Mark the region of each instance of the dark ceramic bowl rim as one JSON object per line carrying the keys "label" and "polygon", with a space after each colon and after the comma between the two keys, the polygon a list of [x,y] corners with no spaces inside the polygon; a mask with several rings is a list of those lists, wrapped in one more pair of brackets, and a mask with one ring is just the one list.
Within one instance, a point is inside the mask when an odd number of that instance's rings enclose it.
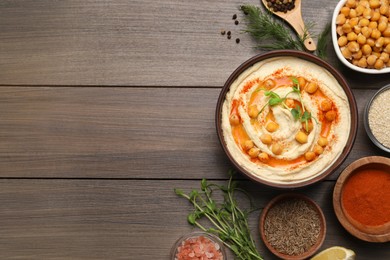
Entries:
{"label": "dark ceramic bowl rim", "polygon": [[[325,240],[327,227],[326,226],[326,220],[322,210],[319,206],[314,200],[303,194],[299,193],[287,192],[289,193],[283,193],[278,195],[269,201],[264,208],[260,216],[259,230],[263,242],[266,246],[272,253],[280,258],[284,259],[295,260],[302,259],[306,259],[314,255],[320,248]],[[292,200],[295,199],[302,200],[311,205],[312,205],[315,210],[319,216],[321,224],[321,229],[319,237],[316,243],[307,251],[302,254],[298,255],[287,255],[279,252],[275,249],[269,244],[263,231],[264,229],[264,225],[265,219],[270,209],[278,203],[287,200]]]}
{"label": "dark ceramic bowl rim", "polygon": [[[345,160],[351,150],[355,140],[357,132],[358,120],[358,113],[355,98],[348,84],[342,75],[328,63],[309,53],[301,51],[291,50],[279,50],[277,51],[272,51],[254,56],[243,63],[229,76],[222,89],[218,98],[215,115],[215,121],[218,138],[221,145],[226,155],[237,170],[245,175],[249,178],[254,181],[271,187],[285,189],[299,188],[309,186],[322,180],[335,171]],[[349,101],[351,117],[351,127],[349,136],[345,147],[342,152],[329,168],[319,175],[311,179],[296,183],[276,183],[265,180],[251,173],[240,166],[236,161],[227,148],[224,139],[221,126],[221,120],[222,108],[225,97],[230,88],[230,86],[239,75],[251,66],[260,61],[275,57],[296,57],[313,63],[324,68],[333,75],[343,89]]]}
{"label": "dark ceramic bowl rim", "polygon": [[381,143],[378,140],[372,132],[370,127],[369,124],[369,119],[368,121],[370,106],[371,108],[372,103],[375,99],[377,97],[382,93],[387,90],[389,90],[390,92],[390,84],[388,84],[377,91],[372,97],[366,105],[364,112],[364,124],[365,130],[367,134],[370,139],[377,147],[386,152],[390,153],[390,147],[387,147],[385,146]]}

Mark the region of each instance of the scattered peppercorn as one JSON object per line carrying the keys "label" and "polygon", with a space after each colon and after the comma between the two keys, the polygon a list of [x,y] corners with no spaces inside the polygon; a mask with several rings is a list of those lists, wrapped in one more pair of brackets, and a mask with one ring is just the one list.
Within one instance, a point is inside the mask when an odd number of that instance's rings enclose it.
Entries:
{"label": "scattered peppercorn", "polygon": [[221,35],[225,35],[226,31],[225,30],[221,30]]}
{"label": "scattered peppercorn", "polygon": [[239,21],[237,20],[235,20],[235,25],[238,25],[239,23]]}
{"label": "scattered peppercorn", "polygon": [[237,17],[237,15],[235,13],[232,18],[234,21]]}
{"label": "scattered peppercorn", "polygon": [[227,34],[229,37],[231,35],[231,31],[228,31]]}
{"label": "scattered peppercorn", "polygon": [[231,35],[227,35],[227,38],[230,39],[231,39]]}
{"label": "scattered peppercorn", "polygon": [[239,38],[236,38],[236,42],[237,44],[241,41],[240,40]]}

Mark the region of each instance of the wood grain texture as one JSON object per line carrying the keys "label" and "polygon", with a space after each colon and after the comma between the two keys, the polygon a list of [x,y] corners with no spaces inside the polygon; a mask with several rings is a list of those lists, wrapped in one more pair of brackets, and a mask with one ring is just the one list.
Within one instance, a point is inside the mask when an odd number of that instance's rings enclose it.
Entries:
{"label": "wood grain texture", "polygon": [[[0,148],[0,177],[101,178],[180,178],[185,179],[200,178],[206,175],[210,178],[223,178],[231,165],[223,152],[218,140],[214,123],[216,103],[220,90],[212,88],[190,88],[182,89],[160,88],[113,88],[3,87],[0,90],[0,140],[2,144]],[[359,107],[360,119],[358,134],[354,147],[344,166],[360,157],[376,154],[383,154],[370,141],[364,130],[362,122],[362,113],[366,100],[375,92],[371,90],[354,90]],[[331,178],[337,177],[342,167]]]}
{"label": "wood grain texture", "polygon": [[[168,259],[170,248],[179,237],[193,229],[186,221],[186,216],[191,210],[190,204],[174,194],[173,187],[181,188],[186,192],[199,187],[201,181],[121,180],[0,180],[0,255],[1,259],[130,259],[134,260],[153,259]],[[353,248],[360,259],[369,259],[374,252],[376,259],[389,259],[390,253],[388,245],[365,243],[354,238],[340,226],[332,209],[331,199],[334,182],[326,182],[311,189],[300,191],[316,201],[321,207],[326,217],[328,230],[325,241],[321,249],[336,245]],[[251,182],[244,182],[240,184],[254,197],[256,206],[263,208],[266,203],[281,191],[260,187]],[[265,259],[275,259],[262,243],[258,231],[259,210],[250,216],[250,227],[258,248]]]}
{"label": "wood grain texture", "polygon": [[[257,43],[241,31],[245,28],[242,14],[237,10],[242,1],[217,0],[213,1],[168,0],[160,1],[144,0],[96,1],[92,0],[82,1],[67,0],[63,1],[24,1],[0,1],[0,85],[61,85],[152,86],[206,86],[221,87],[233,71],[243,62],[256,54],[262,53],[253,48]],[[318,35],[330,19],[337,0],[328,1],[302,2],[302,11],[305,22],[315,21],[316,25],[312,30],[312,35]],[[371,88],[378,88],[386,83],[388,77],[383,75],[375,76],[362,75],[349,70],[338,61],[330,44],[329,46],[329,62],[340,69],[354,87]],[[221,29],[233,32],[231,41],[220,34]],[[232,16],[236,13],[241,23],[237,26],[233,23]],[[260,5],[260,1],[249,0],[244,3]],[[240,44],[236,44],[235,38],[241,38]]]}

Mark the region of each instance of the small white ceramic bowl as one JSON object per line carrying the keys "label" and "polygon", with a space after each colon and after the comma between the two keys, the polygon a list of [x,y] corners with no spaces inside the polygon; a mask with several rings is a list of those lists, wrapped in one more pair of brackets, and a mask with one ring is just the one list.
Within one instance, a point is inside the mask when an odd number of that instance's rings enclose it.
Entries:
{"label": "small white ceramic bowl", "polygon": [[338,45],[338,36],[336,30],[336,20],[339,13],[341,9],[345,4],[348,0],[341,0],[337,5],[334,10],[334,12],[332,18],[331,32],[332,34],[332,42],[337,56],[342,63],[351,69],[360,72],[368,74],[379,74],[390,73],[390,67],[388,67],[378,70],[379,69],[374,69],[362,68],[355,65],[354,65],[346,59],[344,57],[341,52],[340,48]]}

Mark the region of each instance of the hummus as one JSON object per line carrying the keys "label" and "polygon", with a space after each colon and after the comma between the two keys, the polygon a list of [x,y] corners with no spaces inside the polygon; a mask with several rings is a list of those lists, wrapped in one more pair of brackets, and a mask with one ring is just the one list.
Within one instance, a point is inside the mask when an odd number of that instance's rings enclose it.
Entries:
{"label": "hummus", "polygon": [[223,103],[222,112],[222,126],[223,138],[230,153],[239,165],[257,178],[274,183],[296,183],[309,180],[319,175],[328,169],[343,151],[349,136],[351,124],[351,117],[348,99],[343,89],[335,78],[325,69],[311,62],[293,57],[277,57],[261,61],[248,68],[232,83]]}

